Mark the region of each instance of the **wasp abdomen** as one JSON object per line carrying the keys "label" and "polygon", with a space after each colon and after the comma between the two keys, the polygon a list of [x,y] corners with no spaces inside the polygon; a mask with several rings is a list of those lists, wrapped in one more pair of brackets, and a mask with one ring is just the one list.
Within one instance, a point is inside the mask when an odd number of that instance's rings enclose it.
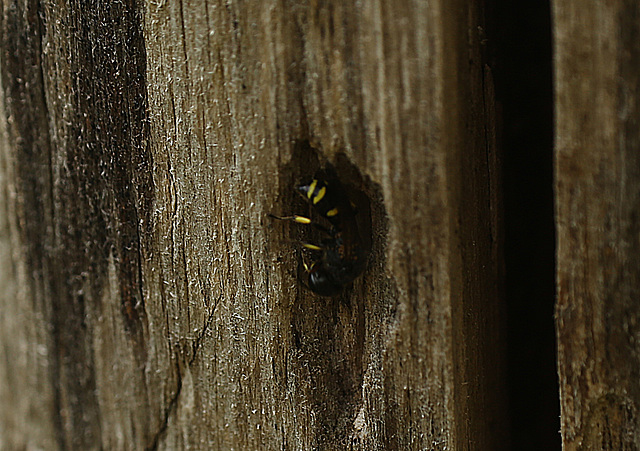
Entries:
{"label": "wasp abdomen", "polygon": [[298,190],[314,208],[317,212],[327,219],[333,226],[338,227],[341,222],[347,217],[353,216],[355,212],[343,189],[337,181],[331,183],[318,179],[313,179],[311,182],[298,186]]}

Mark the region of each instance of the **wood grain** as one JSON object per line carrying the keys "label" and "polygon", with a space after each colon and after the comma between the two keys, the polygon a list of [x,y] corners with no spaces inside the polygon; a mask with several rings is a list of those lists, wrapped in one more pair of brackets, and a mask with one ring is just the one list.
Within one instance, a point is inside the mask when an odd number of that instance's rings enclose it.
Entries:
{"label": "wood grain", "polygon": [[[17,407],[0,413],[0,429],[9,447],[140,449],[506,449],[500,191],[492,80],[481,45],[482,7],[468,2],[166,1],[61,4],[35,1],[3,6],[2,206],[4,210],[0,266],[10,268],[0,295],[3,310],[0,402]],[[367,271],[337,299],[318,298],[297,281],[299,229],[268,219],[268,213],[291,214],[304,207],[292,191],[296,183],[330,161],[351,190],[362,193],[362,216],[371,220],[372,253]],[[35,408],[43,418],[29,417]]]}
{"label": "wood grain", "polygon": [[640,9],[636,3],[620,1],[594,5],[586,9],[578,2],[554,2],[556,121],[556,196],[558,270],[557,275],[558,298],[556,312],[563,449],[636,449],[640,446],[638,369],[640,361],[637,336],[639,332],[640,267],[637,262],[640,251],[640,126],[639,96],[640,92]]}

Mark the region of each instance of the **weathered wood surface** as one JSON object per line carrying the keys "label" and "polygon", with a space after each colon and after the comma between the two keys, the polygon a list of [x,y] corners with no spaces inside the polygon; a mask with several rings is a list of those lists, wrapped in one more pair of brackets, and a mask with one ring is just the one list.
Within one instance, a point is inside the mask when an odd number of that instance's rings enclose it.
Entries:
{"label": "weathered wood surface", "polygon": [[595,2],[585,9],[583,1],[554,1],[553,7],[555,46],[556,136],[556,169],[558,289],[557,311],[558,355],[563,446],[565,450],[619,449],[638,449],[640,445],[640,349],[639,344],[640,284],[640,7],[637,2]]}
{"label": "weathered wood surface", "polygon": [[[501,235],[490,71],[483,68],[481,7],[460,1],[249,2],[60,2],[25,0],[2,4],[2,70],[0,287],[0,444],[8,448],[128,449],[344,449],[347,443],[354,449],[499,449],[506,446],[501,301]],[[322,299],[305,290],[295,278],[297,229],[267,219],[268,212],[287,214],[300,207],[292,186],[327,160],[335,164],[342,176],[370,199],[372,254],[367,272],[338,299]]]}

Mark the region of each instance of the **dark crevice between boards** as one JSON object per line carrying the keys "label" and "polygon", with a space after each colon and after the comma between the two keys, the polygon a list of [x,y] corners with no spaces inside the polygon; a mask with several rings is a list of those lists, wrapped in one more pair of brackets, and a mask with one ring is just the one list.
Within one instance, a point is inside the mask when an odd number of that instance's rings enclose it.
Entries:
{"label": "dark crevice between boards", "polygon": [[317,211],[296,192],[296,187],[313,179],[319,170],[332,169],[357,209],[358,229],[371,251],[367,268],[354,282],[346,286],[342,293],[334,297],[322,297],[306,288],[298,275],[302,258],[310,264],[310,256],[302,251],[301,242],[317,243],[320,238],[314,228],[290,222],[273,224],[275,228],[282,226],[285,238],[284,248],[291,254],[283,256],[284,263],[290,267],[290,277],[296,278],[296,291],[291,293],[291,345],[298,351],[292,354],[298,356],[293,364],[301,374],[306,374],[310,384],[300,391],[316,416],[315,444],[319,449],[349,446],[356,416],[362,405],[362,389],[366,341],[383,328],[376,328],[374,320],[365,321],[365,315],[382,318],[392,310],[381,308],[383,297],[372,296],[372,286],[379,285],[383,291],[391,289],[383,273],[384,264],[380,262],[386,234],[386,216],[379,187],[364,177],[344,153],[339,153],[329,160],[306,140],[300,140],[294,146],[291,160],[280,170],[278,211],[273,213],[284,216],[295,214],[322,221]]}
{"label": "dark crevice between boards", "polygon": [[501,143],[503,159],[503,170],[507,322],[508,326],[507,346],[510,429],[511,441],[516,450],[561,449],[554,317],[555,287],[555,239],[553,209],[553,102],[550,3],[531,0],[516,3],[505,0],[487,0],[487,36],[492,49],[497,100],[502,112]]}

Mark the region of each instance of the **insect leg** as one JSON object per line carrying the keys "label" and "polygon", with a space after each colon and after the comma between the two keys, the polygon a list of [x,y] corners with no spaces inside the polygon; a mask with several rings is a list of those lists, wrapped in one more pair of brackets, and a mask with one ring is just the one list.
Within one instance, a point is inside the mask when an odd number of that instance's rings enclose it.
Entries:
{"label": "insect leg", "polygon": [[278,220],[291,221],[301,224],[306,225],[310,225],[322,232],[328,235],[332,236],[331,230],[323,225],[313,221],[309,218],[297,215],[288,216],[282,217],[274,215],[270,213],[269,214],[270,217]]}

